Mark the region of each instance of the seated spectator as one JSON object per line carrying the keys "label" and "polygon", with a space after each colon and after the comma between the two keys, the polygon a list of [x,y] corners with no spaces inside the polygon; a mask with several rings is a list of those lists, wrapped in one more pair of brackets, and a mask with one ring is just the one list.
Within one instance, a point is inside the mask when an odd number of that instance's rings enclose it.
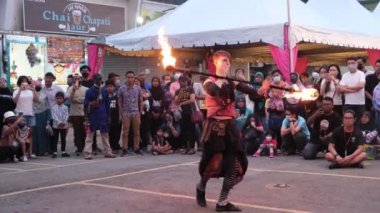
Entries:
{"label": "seated spectator", "polygon": [[296,150],[300,153],[302,152],[306,144],[310,139],[310,133],[307,126],[305,119],[303,117],[299,116],[297,110],[290,108],[285,111],[286,116],[282,123],[281,134],[285,155],[291,155],[296,154]]}
{"label": "seated spectator", "polygon": [[359,122],[358,123],[358,127],[361,131],[363,135],[365,144],[374,145],[379,143],[378,136],[378,128],[374,122],[372,118],[371,112],[365,111],[360,118]]}
{"label": "seated spectator", "polygon": [[260,146],[260,147],[257,151],[253,156],[254,157],[260,157],[261,153],[264,149],[269,149],[269,157],[272,158],[274,157],[274,153],[277,147],[277,142],[273,136],[272,133],[268,132],[267,134],[266,132],[265,138]]}
{"label": "seated spectator", "polygon": [[332,134],[335,128],[339,127],[341,124],[341,116],[333,110],[334,106],[333,103],[333,99],[330,97],[323,97],[322,108],[316,111],[307,121],[308,125],[312,127],[311,136],[311,140],[306,145],[304,149],[303,154],[304,159],[315,159],[318,152],[326,150],[331,139]]}
{"label": "seated spectator", "polygon": [[164,121],[162,125],[163,130],[169,134],[168,138],[167,139],[172,148],[175,150],[180,148],[179,139],[180,134],[181,130],[180,128],[180,124],[176,122],[172,113],[168,112],[166,112],[164,116]]}
{"label": "seated spectator", "polygon": [[9,111],[4,114],[4,125],[2,129],[0,141],[0,161],[4,161],[9,160],[17,162],[18,161],[16,157],[17,150],[18,144],[16,140],[17,136],[18,126],[22,121],[23,123],[23,118],[21,117],[17,118],[15,115],[12,111]]}
{"label": "seated spectator", "polygon": [[245,147],[246,154],[251,155],[258,149],[261,143],[262,137],[264,131],[264,127],[260,121],[259,116],[251,115],[247,118],[246,122],[242,128],[243,141],[245,141],[243,143]]}
{"label": "seated spectator", "polygon": [[333,133],[331,142],[328,147],[329,152],[326,155],[326,159],[330,162],[329,169],[332,169],[346,167],[351,167],[364,168],[362,161],[366,159],[367,155],[363,152],[363,148],[364,140],[362,133],[359,128],[355,127],[355,112],[352,110],[346,110],[343,115],[343,126],[335,129]]}
{"label": "seated spectator", "polygon": [[236,109],[236,121],[235,119],[236,126],[240,131],[246,122],[248,117],[253,114],[253,113],[252,109],[248,108],[246,105],[246,100],[244,96],[240,96],[242,97],[237,98],[235,109]]}
{"label": "seated spectator", "polygon": [[169,138],[169,134],[168,132],[164,132],[164,129],[161,127],[160,126],[157,130],[156,134],[153,138],[152,143],[152,150],[151,150],[153,155],[157,155],[159,154],[161,155],[173,153],[172,148],[167,139]]}

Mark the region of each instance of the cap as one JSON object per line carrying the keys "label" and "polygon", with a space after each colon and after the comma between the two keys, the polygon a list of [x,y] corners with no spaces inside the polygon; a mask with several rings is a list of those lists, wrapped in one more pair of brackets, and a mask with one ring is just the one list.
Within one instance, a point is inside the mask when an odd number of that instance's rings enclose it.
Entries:
{"label": "cap", "polygon": [[80,77],[78,78],[82,78],[82,74],[79,72],[74,72],[76,73],[72,74],[73,78]]}
{"label": "cap", "polygon": [[13,117],[15,117],[15,115],[13,111],[8,111],[4,113],[4,117],[3,121],[4,123],[6,119]]}
{"label": "cap", "polygon": [[55,81],[56,79],[55,75],[51,72],[47,72],[45,75],[45,77],[52,77]]}

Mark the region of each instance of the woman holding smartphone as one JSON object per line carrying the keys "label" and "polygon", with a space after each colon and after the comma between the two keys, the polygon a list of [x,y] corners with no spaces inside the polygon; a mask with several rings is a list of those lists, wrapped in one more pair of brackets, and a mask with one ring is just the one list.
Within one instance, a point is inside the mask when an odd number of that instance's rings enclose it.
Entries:
{"label": "woman holding smartphone", "polygon": [[[13,101],[14,101],[16,105],[16,110],[15,108],[16,113],[20,115],[22,114],[24,118],[25,122],[25,125],[30,128],[32,128],[36,125],[35,118],[33,108],[33,102],[38,100],[35,89],[31,84],[31,82],[28,78],[27,76],[20,76],[17,81],[17,83],[18,89],[15,90],[13,94]],[[30,142],[28,152],[30,158],[35,158],[35,156],[32,151],[32,140],[30,140]],[[26,161],[28,160],[27,156],[24,156],[22,160]]]}
{"label": "woman holding smartphone", "polygon": [[323,98],[327,96],[333,98],[334,107],[334,111],[336,112],[340,115],[342,115],[342,106],[344,105],[343,100],[343,94],[338,91],[336,89],[342,77],[340,69],[338,65],[334,64],[333,64],[328,67],[328,73],[322,81],[321,83],[320,94]]}

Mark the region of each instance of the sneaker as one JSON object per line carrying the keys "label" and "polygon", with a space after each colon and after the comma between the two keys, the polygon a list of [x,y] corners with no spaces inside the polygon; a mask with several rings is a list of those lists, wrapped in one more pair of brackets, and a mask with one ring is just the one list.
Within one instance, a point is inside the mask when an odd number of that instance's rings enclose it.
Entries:
{"label": "sneaker", "polygon": [[23,162],[29,161],[28,160],[27,156],[23,156],[22,159]]}
{"label": "sneaker", "polygon": [[122,157],[128,155],[128,151],[125,149],[124,148],[121,152],[120,156]]}
{"label": "sneaker", "polygon": [[116,155],[115,155],[111,153],[107,154],[103,157],[108,158],[116,158]]}
{"label": "sneaker", "polygon": [[188,155],[192,155],[196,153],[194,149],[190,149],[187,153]]}
{"label": "sneaker", "polygon": [[57,153],[54,153],[50,156],[53,158],[57,158]]}
{"label": "sneaker", "polygon": [[36,159],[38,157],[34,154],[32,154],[28,156],[30,157],[28,158],[32,159]]}
{"label": "sneaker", "polygon": [[338,164],[336,163],[332,163],[329,165],[329,169],[335,169],[340,168],[342,167]]}
{"label": "sneaker", "polygon": [[152,151],[153,156],[154,155],[158,155],[158,152],[154,151]]}
{"label": "sneaker", "polygon": [[227,205],[221,206],[223,205],[216,204],[216,206],[215,211],[220,212],[225,212],[223,211],[229,212],[233,211],[235,212],[239,212],[242,210],[236,206],[235,205],[231,203],[227,203]]}
{"label": "sneaker", "polygon": [[365,166],[361,163],[359,163],[351,165],[352,168],[358,168],[363,169],[364,167]]}
{"label": "sneaker", "polygon": [[135,154],[142,155],[144,155],[142,151],[140,150],[142,149],[139,149],[135,151]]}
{"label": "sneaker", "polygon": [[274,156],[273,152],[272,154],[269,155],[270,158],[273,158]]}
{"label": "sneaker", "polygon": [[260,153],[256,153],[251,156],[253,157],[260,157]]}
{"label": "sneaker", "polygon": [[63,157],[70,157],[70,155],[68,153],[64,152],[60,155]]}
{"label": "sneaker", "polygon": [[196,186],[196,198],[197,204],[201,207],[206,207],[207,205],[206,199],[205,196],[205,191],[202,191],[198,189],[198,186]]}
{"label": "sneaker", "polygon": [[19,161],[20,160],[16,157],[14,157],[12,161],[14,163],[18,163]]}

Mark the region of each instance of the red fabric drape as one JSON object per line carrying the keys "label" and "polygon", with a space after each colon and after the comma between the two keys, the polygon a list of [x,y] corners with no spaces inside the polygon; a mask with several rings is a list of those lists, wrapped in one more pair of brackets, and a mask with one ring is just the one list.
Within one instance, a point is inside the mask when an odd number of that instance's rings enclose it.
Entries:
{"label": "red fabric drape", "polygon": [[298,57],[296,63],[295,67],[295,71],[299,74],[301,74],[305,72],[307,68],[308,64],[308,58],[306,57]]}
{"label": "red fabric drape", "polygon": [[371,65],[371,66],[375,67],[376,61],[380,59],[380,50],[367,50],[368,60]]}
{"label": "red fabric drape", "polygon": [[[289,64],[290,62],[290,55],[288,50],[286,49],[282,49],[278,47],[273,45],[269,45],[272,57],[277,66],[282,73],[286,81],[289,82],[290,80],[290,74],[291,72]],[[292,49],[293,53],[293,57],[296,59],[297,58],[298,50],[298,45],[297,45]],[[295,65],[297,60],[293,60],[292,70],[294,70]]]}
{"label": "red fabric drape", "polygon": [[95,74],[99,73],[102,67],[104,58],[105,51],[104,48],[103,48],[96,44],[88,44],[87,48],[88,54],[88,65],[91,69],[90,76],[91,79]]}

